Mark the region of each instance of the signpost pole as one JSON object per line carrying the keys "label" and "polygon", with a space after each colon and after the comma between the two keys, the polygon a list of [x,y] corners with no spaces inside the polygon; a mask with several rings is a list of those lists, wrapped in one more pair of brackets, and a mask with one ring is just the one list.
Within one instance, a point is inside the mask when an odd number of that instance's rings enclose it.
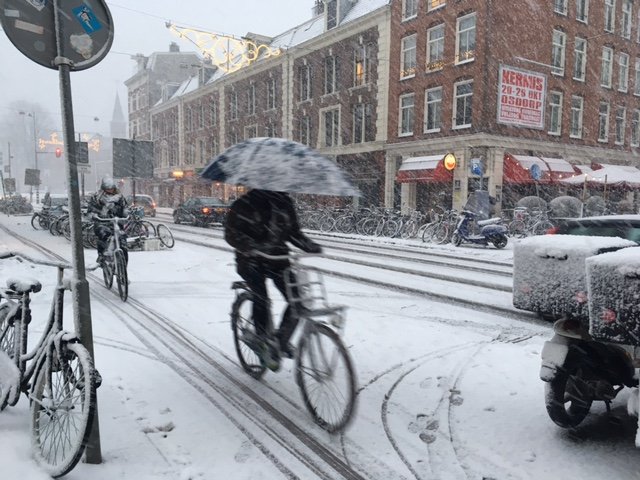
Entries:
{"label": "signpost pole", "polygon": [[[66,172],[69,194],[69,218],[70,222],[73,272],[72,286],[73,290],[74,314],[75,329],[82,343],[87,348],[95,363],[91,317],[89,285],[85,275],[84,251],[82,243],[81,213],[78,183],[78,174],[72,102],[70,75],[71,61],[65,56],[64,37],[60,8],[60,0],[53,0],[53,7],[56,37],[57,53],[54,63],[58,69],[61,98],[61,104],[65,149],[67,153]],[[99,429],[98,400],[96,397],[96,408],[94,414],[92,427],[85,451],[85,462],[92,464],[102,463]]]}

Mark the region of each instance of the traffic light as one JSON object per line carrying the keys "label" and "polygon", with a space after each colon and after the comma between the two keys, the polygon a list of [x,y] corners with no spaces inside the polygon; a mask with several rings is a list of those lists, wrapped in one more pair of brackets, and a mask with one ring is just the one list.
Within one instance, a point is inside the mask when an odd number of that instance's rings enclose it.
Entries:
{"label": "traffic light", "polygon": [[58,146],[55,150],[55,156],[58,158],[60,158],[62,154],[62,149],[59,147]]}

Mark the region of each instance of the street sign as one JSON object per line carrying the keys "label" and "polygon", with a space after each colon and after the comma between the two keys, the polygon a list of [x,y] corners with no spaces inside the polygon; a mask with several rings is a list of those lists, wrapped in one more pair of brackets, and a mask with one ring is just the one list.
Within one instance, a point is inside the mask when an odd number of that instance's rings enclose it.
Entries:
{"label": "street sign", "polygon": [[34,169],[25,169],[25,179],[24,183],[25,185],[36,186],[40,185],[40,170]]}
{"label": "street sign", "polygon": [[110,12],[104,0],[83,0],[82,2],[69,0],[0,0],[0,23],[8,38],[21,53],[40,65],[57,70],[59,66],[53,62],[58,56],[54,12],[57,5],[60,26],[64,36],[62,48],[63,55],[71,61],[70,70],[74,71],[87,69],[99,63],[107,54],[113,41],[113,24]]}
{"label": "street sign", "polygon": [[7,195],[12,195],[16,190],[16,183],[14,178],[4,178],[4,188]]}
{"label": "street sign", "polygon": [[77,166],[77,170],[79,173],[90,174],[91,172],[91,165],[89,164],[80,164],[80,162]]}
{"label": "street sign", "polygon": [[154,155],[153,142],[149,141],[134,140],[115,138],[113,140],[113,176],[119,178],[127,177],[140,178],[153,178]]}
{"label": "street sign", "polygon": [[481,158],[472,158],[471,161],[471,170],[472,174],[477,176],[481,176],[483,175],[483,171],[482,167]]}
{"label": "street sign", "polygon": [[88,147],[88,142],[78,141],[80,142],[76,142],[76,158],[78,167],[82,164],[89,164]]}
{"label": "street sign", "polygon": [[539,165],[537,164],[532,164],[529,170],[530,170],[530,174],[533,180],[538,181],[542,176],[542,171]]}

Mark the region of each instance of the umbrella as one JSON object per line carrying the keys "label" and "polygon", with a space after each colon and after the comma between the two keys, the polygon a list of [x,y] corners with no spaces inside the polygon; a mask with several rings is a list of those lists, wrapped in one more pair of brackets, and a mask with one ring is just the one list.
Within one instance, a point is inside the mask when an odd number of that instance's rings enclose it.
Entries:
{"label": "umbrella", "polygon": [[236,184],[258,189],[296,193],[345,196],[359,196],[360,192],[336,163],[307,146],[287,139],[267,137],[247,139],[230,147],[213,159],[200,175],[207,179],[232,184]]}
{"label": "umbrella", "polygon": [[557,218],[576,218],[580,217],[583,209],[583,204],[581,200],[572,196],[560,196],[553,199],[549,202],[549,206],[552,212],[550,216]]}
{"label": "umbrella", "polygon": [[517,202],[516,207],[524,207],[530,210],[547,210],[547,202],[541,198],[537,196],[527,196],[522,198]]}

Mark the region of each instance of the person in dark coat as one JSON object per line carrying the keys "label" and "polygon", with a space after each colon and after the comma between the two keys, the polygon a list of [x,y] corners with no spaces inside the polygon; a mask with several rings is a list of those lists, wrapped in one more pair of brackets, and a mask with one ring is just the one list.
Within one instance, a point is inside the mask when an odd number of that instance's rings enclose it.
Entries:
{"label": "person in dark coat", "polygon": [[[321,253],[321,247],[301,232],[292,200],[287,193],[253,189],[238,199],[232,204],[225,223],[225,240],[235,249],[237,273],[244,279],[255,296],[253,304],[253,317],[257,334],[264,339],[270,339],[272,333],[267,331],[269,300],[265,279],[270,278],[281,293],[288,301],[285,283],[285,271],[290,265],[289,260],[272,260],[256,255],[257,251],[273,256],[288,255],[290,251],[287,242],[309,253]],[[262,348],[262,361],[272,370],[278,370],[280,356],[293,357],[293,348],[289,343],[298,322],[289,305],[285,311],[282,321],[274,339],[268,340]]]}
{"label": "person in dark coat", "polygon": [[[89,213],[102,218],[127,217],[129,213],[128,206],[126,200],[119,190],[113,178],[106,176],[101,180],[101,186],[100,190],[92,195],[88,202],[87,209]],[[94,233],[97,238],[98,263],[102,263],[104,253],[108,245],[109,239],[113,233],[113,224],[94,219]],[[120,245],[124,253],[125,258],[128,262],[128,252],[126,246],[126,236],[122,235],[120,238]]]}

